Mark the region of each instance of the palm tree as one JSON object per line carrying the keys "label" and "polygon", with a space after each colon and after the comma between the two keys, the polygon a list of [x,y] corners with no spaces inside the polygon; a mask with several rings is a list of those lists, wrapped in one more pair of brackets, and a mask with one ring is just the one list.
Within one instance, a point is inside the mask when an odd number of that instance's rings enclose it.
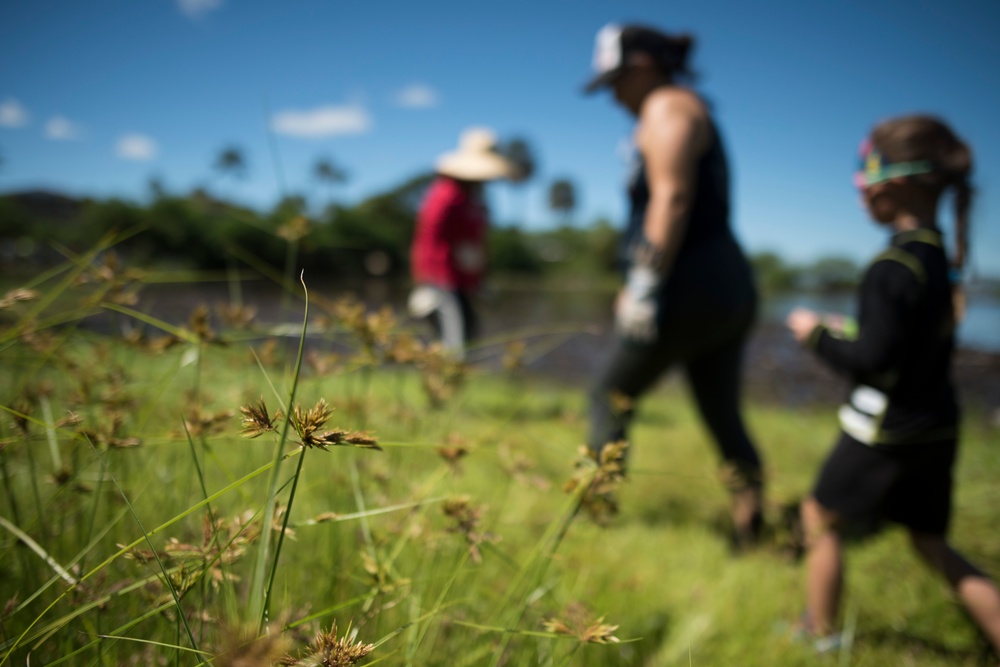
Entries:
{"label": "palm tree", "polygon": [[147,183],[148,190],[151,197],[154,202],[158,202],[166,198],[168,195],[163,179],[158,175],[151,175]]}
{"label": "palm tree", "polygon": [[553,181],[549,189],[549,205],[552,210],[562,215],[562,224],[567,226],[570,222],[570,218],[576,207],[576,194],[575,187],[571,181],[567,179],[558,179]]}
{"label": "palm tree", "polygon": [[532,150],[526,139],[515,136],[500,147],[501,154],[514,164],[517,170],[514,176],[510,178],[511,187],[521,192],[519,212],[517,216],[517,222],[524,223],[525,209],[524,187],[532,178],[536,170],[536,161]]}
{"label": "palm tree", "polygon": [[233,145],[229,145],[221,150],[216,159],[213,167],[223,176],[231,175],[235,178],[241,179],[245,177],[247,168],[247,164],[243,150],[237,146]]}
{"label": "palm tree", "polygon": [[[340,167],[329,157],[325,156],[318,159],[315,163],[313,169],[313,177],[320,183],[325,185],[332,190],[337,186],[345,183],[348,179],[348,173]],[[331,196],[330,204],[334,203]]]}

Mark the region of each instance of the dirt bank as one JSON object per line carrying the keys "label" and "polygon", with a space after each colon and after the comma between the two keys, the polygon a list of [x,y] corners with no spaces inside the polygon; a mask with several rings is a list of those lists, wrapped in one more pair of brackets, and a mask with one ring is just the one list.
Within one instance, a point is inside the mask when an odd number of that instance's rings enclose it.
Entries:
{"label": "dirt bank", "polygon": [[[745,370],[746,395],[791,406],[818,404],[836,404],[843,400],[847,386],[846,381],[834,373],[795,342],[785,328],[772,322],[757,327],[748,345]],[[529,369],[535,373],[576,384],[587,382],[598,369],[611,342],[609,325],[598,326],[595,334],[585,333],[577,334],[557,348],[530,364]],[[954,365],[955,382],[965,405],[1000,415],[1000,355],[975,350],[959,349],[956,353]]]}

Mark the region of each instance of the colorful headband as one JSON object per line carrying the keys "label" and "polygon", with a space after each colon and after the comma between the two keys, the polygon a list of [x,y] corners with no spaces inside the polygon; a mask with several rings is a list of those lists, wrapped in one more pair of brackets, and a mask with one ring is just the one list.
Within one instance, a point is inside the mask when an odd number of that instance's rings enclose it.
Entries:
{"label": "colorful headband", "polygon": [[860,155],[859,169],[854,176],[854,184],[861,189],[899,177],[903,177],[931,173],[936,170],[930,161],[916,161],[892,163],[885,159],[882,155],[874,146],[869,137],[862,141],[859,151]]}

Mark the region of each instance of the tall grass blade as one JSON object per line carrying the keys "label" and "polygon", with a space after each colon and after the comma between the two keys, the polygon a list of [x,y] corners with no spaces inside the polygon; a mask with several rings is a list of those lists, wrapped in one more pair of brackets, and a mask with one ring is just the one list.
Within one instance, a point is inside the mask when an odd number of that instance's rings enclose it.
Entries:
{"label": "tall grass blade", "polygon": [[[199,460],[194,442],[187,424],[186,420],[181,419],[187,441],[189,445],[189,448],[194,464],[203,496],[207,503],[208,493],[201,465]],[[214,525],[215,517],[210,504],[207,504],[207,510]]]}
{"label": "tall grass blade", "polygon": [[294,283],[272,267],[263,260],[257,257],[237,244],[230,242],[226,247],[227,251],[276,284],[282,287],[289,292],[294,291]]}
{"label": "tall grass blade", "polygon": [[124,491],[115,479],[112,479],[122,498],[143,535],[146,543],[153,555],[163,575],[163,579],[174,600],[178,615],[183,623],[192,647],[197,649],[197,643],[190,628],[179,597],[165,566],[162,562],[158,553],[149,536],[146,532],[139,518]]}
{"label": "tall grass blade", "polygon": [[[518,573],[512,586],[508,589],[510,593],[519,592],[522,598],[513,608],[503,625],[513,630],[504,634],[490,664],[494,667],[499,665],[513,635],[513,631],[530,605],[547,570],[552,557],[561,543],[572,522],[579,512],[586,494],[593,480],[582,483],[574,492],[560,516],[560,520],[550,525],[523,568]],[[504,604],[499,607],[502,611],[510,599],[509,595]]]}
{"label": "tall grass blade", "polygon": [[21,319],[19,324],[12,327],[0,336],[0,342],[6,341],[21,335],[23,327],[26,323],[33,321],[73,284],[99,253],[111,245],[112,235],[106,235],[85,255],[83,260],[59,282],[55,288],[49,291],[30,308]]}
{"label": "tall grass blade", "polygon": [[182,327],[178,327],[142,312],[121,305],[108,302],[102,302],[100,307],[127,315],[145,323],[154,326],[191,344],[197,344],[200,342],[196,335],[190,331]]}
{"label": "tall grass blade", "polygon": [[[270,528],[273,522],[282,454],[292,420],[290,414],[283,421],[282,432],[277,445],[270,478],[264,518],[264,530],[262,534],[254,576],[250,591],[250,604],[251,618],[257,618],[258,626],[262,630],[267,620],[268,606],[270,595],[270,583],[273,579],[273,574],[265,580],[268,560],[270,540]],[[300,378],[308,321],[309,305],[308,292],[303,275],[300,273],[300,281],[305,292],[305,302],[302,329],[288,404],[289,411],[294,408]],[[284,529],[279,536],[272,568],[276,568],[284,533]]]}
{"label": "tall grass blade", "polygon": [[43,415],[45,432],[51,455],[53,464],[53,474],[58,476],[63,469],[63,466],[56,437],[51,407],[48,399],[43,393],[39,397],[39,402]]}
{"label": "tall grass blade", "polygon": [[[116,598],[143,588],[151,583],[160,579],[161,574],[157,573],[136,581],[120,590],[93,601],[81,605],[69,613],[62,616],[39,629],[22,643],[34,642],[33,650],[37,650],[40,646],[74,620],[79,618],[89,611],[99,608]],[[172,574],[181,570],[180,566],[172,568],[167,572]],[[172,600],[164,604],[164,608],[169,608],[175,606]],[[5,648],[12,642],[8,642],[0,647]]]}
{"label": "tall grass blade", "polygon": [[278,567],[280,555],[292,510],[295,496],[306,453],[304,446],[302,452],[297,463],[296,469],[291,481],[291,488],[288,501],[282,521],[282,525],[279,533],[265,593],[261,623],[262,629],[268,615],[271,596]]}
{"label": "tall grass blade", "polygon": [[[119,633],[124,632],[173,606],[173,602],[168,602],[147,611],[147,612],[112,631],[110,636],[113,637]],[[54,667],[67,661],[102,643],[106,635],[102,635],[101,637],[51,662],[47,663],[47,667]]]}
{"label": "tall grass blade", "polygon": [[[78,584],[86,581],[130,550],[141,544],[150,537],[154,536],[204,507],[210,503],[273,468],[276,462],[272,461],[244,476],[208,497],[204,500],[192,506],[130,543],[122,547],[84,575],[78,579]],[[10,652],[0,659],[0,667],[6,663],[14,649],[21,645],[24,639],[41,620],[62,600],[76,588],[70,587],[49,604],[16,639],[5,643],[0,648],[10,648]],[[284,455],[283,460],[299,454],[301,450],[296,450]]]}
{"label": "tall grass blade", "polygon": [[27,546],[58,574],[58,576],[72,586],[75,586],[78,582],[35,541],[32,538],[2,516],[0,516],[0,525],[11,533]]}
{"label": "tall grass blade", "polygon": [[[127,508],[122,508],[117,515],[107,522],[96,536],[92,537],[88,543],[66,566],[67,571],[78,563],[82,563],[85,555],[98,544],[101,539],[120,521],[121,521],[128,512]],[[17,613],[26,608],[31,602],[42,594],[52,585],[63,578],[57,573],[54,577],[50,578],[45,584],[40,587],[30,596],[20,603],[13,613]]]}

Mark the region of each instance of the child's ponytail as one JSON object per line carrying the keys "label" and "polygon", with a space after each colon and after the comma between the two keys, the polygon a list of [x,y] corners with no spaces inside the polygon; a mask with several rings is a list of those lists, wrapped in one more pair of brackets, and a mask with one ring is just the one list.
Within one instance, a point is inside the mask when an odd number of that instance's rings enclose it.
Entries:
{"label": "child's ponytail", "polygon": [[964,268],[968,255],[968,238],[969,216],[974,190],[969,182],[968,172],[966,171],[957,175],[956,179],[953,183],[955,215],[955,248],[953,266],[960,271]]}
{"label": "child's ponytail", "polygon": [[973,163],[972,152],[950,129],[944,126],[937,143],[939,155],[937,159],[944,171],[944,188],[952,188],[954,200],[954,248],[951,271],[953,303],[956,323],[964,318],[966,307],[966,298],[961,279],[969,258],[969,239],[970,211],[974,194],[974,190],[970,183],[970,175]]}
{"label": "child's ponytail", "polygon": [[872,133],[872,142],[891,162],[927,161],[936,166],[932,172],[913,176],[914,180],[940,194],[949,188],[953,190],[955,213],[954,253],[951,263],[951,274],[956,320],[960,321],[964,315],[965,300],[960,279],[969,257],[969,219],[974,190],[970,183],[973,161],[972,151],[952,130],[945,122],[932,116],[914,115],[891,119],[878,125]]}
{"label": "child's ponytail", "polygon": [[955,232],[954,237],[955,249],[952,263],[953,269],[952,292],[953,306],[956,322],[960,322],[964,318],[966,309],[966,295],[961,283],[961,278],[968,256],[968,243],[969,213],[974,192],[969,182],[967,171],[958,176],[953,184],[955,213],[954,218]]}

